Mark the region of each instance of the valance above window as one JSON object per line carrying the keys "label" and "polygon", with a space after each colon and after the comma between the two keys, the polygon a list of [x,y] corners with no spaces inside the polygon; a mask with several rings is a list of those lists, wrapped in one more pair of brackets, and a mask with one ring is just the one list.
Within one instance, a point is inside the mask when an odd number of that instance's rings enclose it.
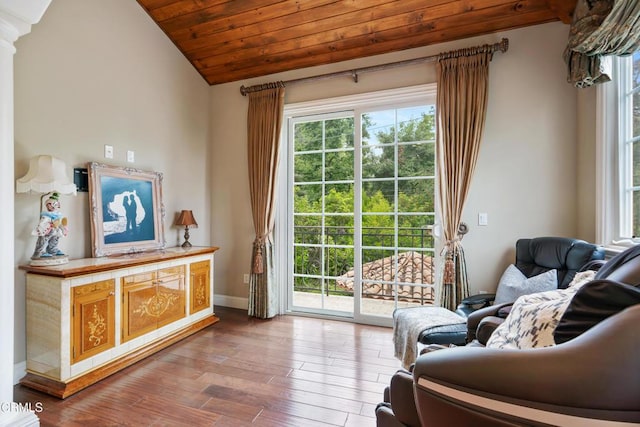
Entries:
{"label": "valance above window", "polygon": [[609,55],[623,56],[631,54],[640,49],[640,2],[636,0],[578,0],[574,13],[567,47],[564,53],[564,57],[568,67],[568,81],[578,87],[587,87],[592,85],[610,81],[610,62],[605,58]]}

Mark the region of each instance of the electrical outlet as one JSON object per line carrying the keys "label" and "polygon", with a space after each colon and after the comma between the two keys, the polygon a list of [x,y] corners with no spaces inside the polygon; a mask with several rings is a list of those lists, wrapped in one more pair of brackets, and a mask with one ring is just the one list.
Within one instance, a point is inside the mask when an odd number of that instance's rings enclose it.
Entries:
{"label": "electrical outlet", "polygon": [[250,280],[250,275],[248,274],[244,274],[243,277],[243,283],[245,284],[249,284]]}
{"label": "electrical outlet", "polygon": [[114,152],[113,150],[113,146],[109,145],[105,145],[104,148],[104,157],[108,159],[113,159]]}
{"label": "electrical outlet", "polygon": [[135,155],[134,151],[130,150],[128,150],[127,153],[127,162],[132,163],[136,162],[135,161]]}

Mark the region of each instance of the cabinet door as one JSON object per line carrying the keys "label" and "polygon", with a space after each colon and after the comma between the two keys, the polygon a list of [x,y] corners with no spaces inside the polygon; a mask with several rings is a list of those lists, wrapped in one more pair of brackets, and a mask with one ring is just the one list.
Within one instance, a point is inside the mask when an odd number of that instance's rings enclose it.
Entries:
{"label": "cabinet door", "polygon": [[210,260],[204,260],[206,261],[197,262],[190,264],[190,314],[206,309],[210,306]]}
{"label": "cabinet door", "polygon": [[158,310],[156,302],[157,289],[156,280],[156,272],[126,276],[122,280],[122,343],[127,341],[157,328]]}
{"label": "cabinet door", "polygon": [[72,364],[114,347],[115,343],[115,281],[111,279],[72,288]]}
{"label": "cabinet door", "polygon": [[158,327],[166,325],[184,317],[186,313],[185,282],[185,265],[173,267],[158,270],[157,285],[157,294],[154,303],[154,307],[158,320]]}
{"label": "cabinet door", "polygon": [[161,269],[155,272],[139,274],[127,276],[122,279],[122,341],[124,342],[182,318],[186,316],[185,281],[185,266],[178,266]]}

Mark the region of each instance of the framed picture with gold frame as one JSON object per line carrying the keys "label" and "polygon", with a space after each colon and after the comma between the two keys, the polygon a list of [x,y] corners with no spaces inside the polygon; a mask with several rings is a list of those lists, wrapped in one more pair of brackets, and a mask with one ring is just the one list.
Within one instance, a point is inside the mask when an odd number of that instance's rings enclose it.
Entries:
{"label": "framed picture with gold frame", "polygon": [[93,162],[88,164],[92,252],[94,257],[129,254],[165,248],[164,227],[165,210],[162,200],[162,174],[158,172],[150,172],[132,168],[111,166]]}

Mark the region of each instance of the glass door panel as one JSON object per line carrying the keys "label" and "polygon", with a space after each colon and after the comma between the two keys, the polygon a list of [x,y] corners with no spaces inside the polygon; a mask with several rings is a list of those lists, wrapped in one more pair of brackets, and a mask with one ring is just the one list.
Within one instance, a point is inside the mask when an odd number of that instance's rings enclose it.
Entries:
{"label": "glass door panel", "polygon": [[361,301],[359,315],[391,317],[394,308],[432,304],[434,299],[434,243],[431,233],[435,218],[434,199],[435,165],[435,110],[432,105],[361,113],[361,144],[362,173],[360,182],[361,202],[361,272]]}
{"label": "glass door panel", "polygon": [[291,297],[291,307],[296,310],[353,317],[354,282],[347,272],[353,272],[354,260],[354,123],[352,112],[335,115],[299,119],[292,122],[294,195],[293,212],[293,271]]}

